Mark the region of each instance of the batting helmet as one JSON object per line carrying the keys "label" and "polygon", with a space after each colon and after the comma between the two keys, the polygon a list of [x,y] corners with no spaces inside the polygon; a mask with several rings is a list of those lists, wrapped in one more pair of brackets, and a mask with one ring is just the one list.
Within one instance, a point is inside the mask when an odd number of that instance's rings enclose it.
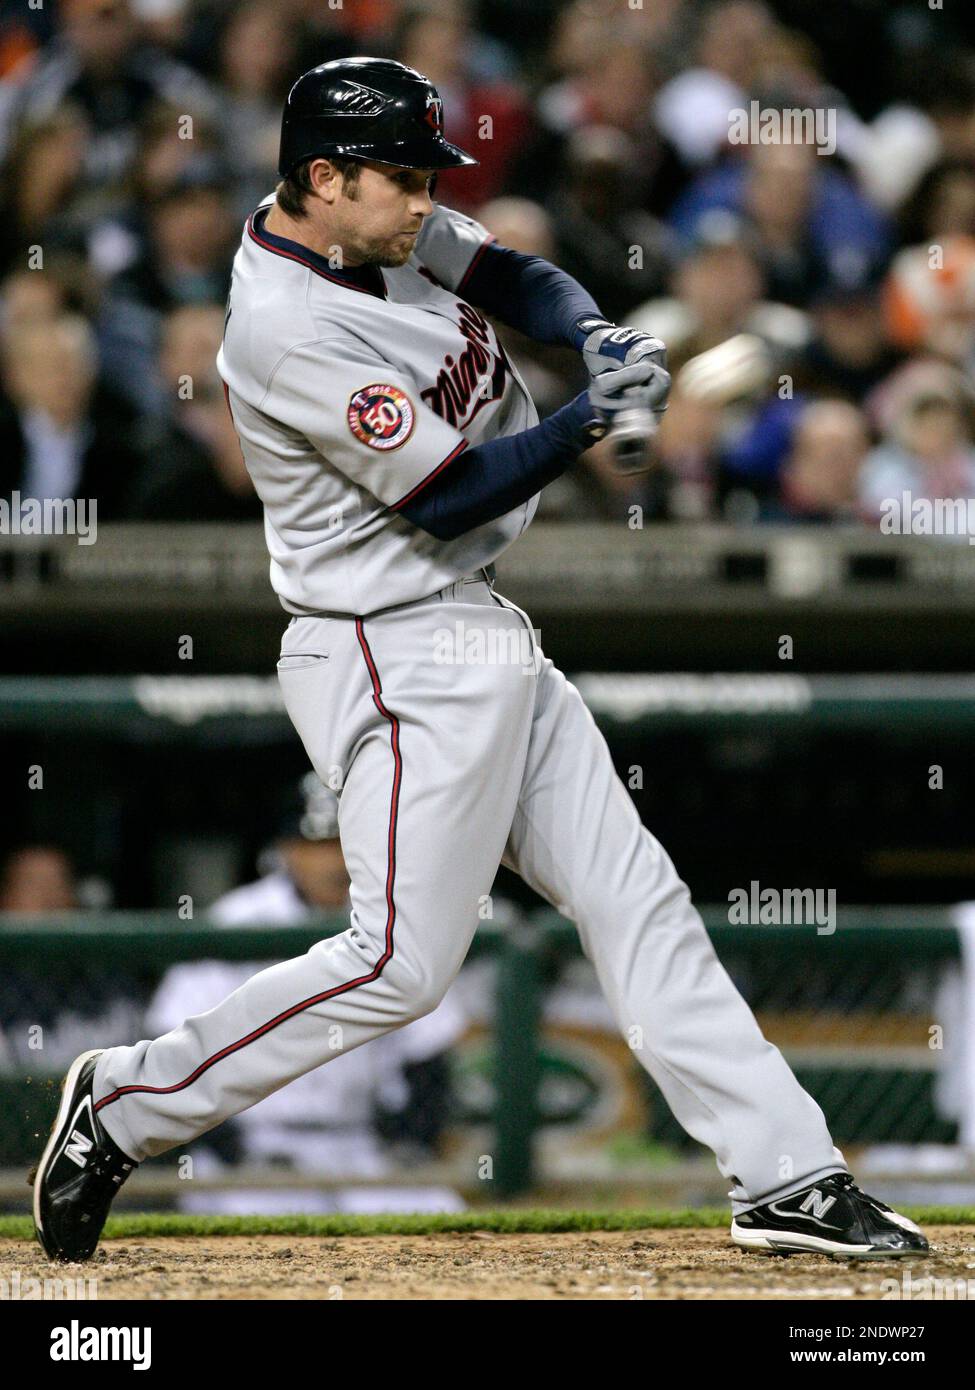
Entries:
{"label": "batting helmet", "polygon": [[280,176],[287,177],[300,162],[313,157],[334,155],[370,159],[403,167],[437,169],[475,164],[479,162],[443,137],[443,103],[434,85],[422,73],[393,60],[356,56],[325,63],[301,75],[290,91],[283,111],[279,165]]}

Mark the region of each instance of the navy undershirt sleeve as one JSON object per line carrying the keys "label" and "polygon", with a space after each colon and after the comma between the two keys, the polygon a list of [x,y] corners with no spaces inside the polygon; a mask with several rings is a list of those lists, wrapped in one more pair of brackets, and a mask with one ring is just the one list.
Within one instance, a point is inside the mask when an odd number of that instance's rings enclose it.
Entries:
{"label": "navy undershirt sleeve", "polygon": [[541,257],[524,254],[492,243],[485,246],[458,287],[457,294],[472,304],[536,341],[580,348],[584,336],[576,332],[579,319],[605,319],[593,299],[579,282]]}
{"label": "navy undershirt sleeve", "polygon": [[511,436],[497,438],[466,449],[408,501],[393,508],[422,529],[442,541],[450,541],[524,503],[549,482],[553,481],[592,441],[583,428],[593,420],[594,414],[586,392],[539,424]]}

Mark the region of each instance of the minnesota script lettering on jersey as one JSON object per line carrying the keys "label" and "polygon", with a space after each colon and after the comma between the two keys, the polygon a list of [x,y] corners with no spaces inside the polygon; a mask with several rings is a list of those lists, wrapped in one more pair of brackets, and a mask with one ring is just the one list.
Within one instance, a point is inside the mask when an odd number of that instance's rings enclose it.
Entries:
{"label": "minnesota script lettering on jersey", "polygon": [[[468,340],[468,345],[456,360],[452,353],[447,353],[434,385],[420,391],[421,397],[437,415],[455,427],[464,427],[484,405],[501,399],[504,392],[508,362],[502,346],[497,342],[497,354],[491,351],[492,332],[487,320],[471,305],[459,300],[461,334]],[[468,408],[476,396],[477,402],[468,415]],[[490,378],[484,376],[490,369]]]}

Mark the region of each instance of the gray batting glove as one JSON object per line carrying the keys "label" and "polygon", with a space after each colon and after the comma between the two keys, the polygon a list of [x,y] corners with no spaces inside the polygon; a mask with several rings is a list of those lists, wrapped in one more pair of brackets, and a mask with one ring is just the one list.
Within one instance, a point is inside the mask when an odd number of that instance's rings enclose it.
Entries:
{"label": "gray batting glove", "polygon": [[602,414],[611,415],[623,409],[641,409],[660,413],[665,409],[671,381],[669,373],[648,357],[627,366],[611,367],[592,377],[589,386],[590,403]]}
{"label": "gray batting glove", "polygon": [[[665,409],[670,388],[670,376],[666,369],[667,353],[665,344],[659,339],[635,329],[616,326],[601,319],[581,320],[577,327],[583,359],[592,377],[590,396],[594,387],[598,397],[604,399],[625,390],[629,404],[661,413]],[[648,375],[624,375],[648,364],[652,369]]]}
{"label": "gray batting glove", "polygon": [[661,367],[666,368],[666,346],[660,339],[636,329],[616,326],[602,319],[580,320],[576,327],[577,341],[581,340],[581,351],[590,375],[597,375],[610,366],[628,366],[647,357]]}

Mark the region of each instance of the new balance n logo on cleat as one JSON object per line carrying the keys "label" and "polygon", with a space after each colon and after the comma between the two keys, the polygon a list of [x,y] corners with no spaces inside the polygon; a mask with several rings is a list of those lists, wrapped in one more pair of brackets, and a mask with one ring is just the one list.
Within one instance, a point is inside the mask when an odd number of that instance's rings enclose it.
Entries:
{"label": "new balance n logo on cleat", "polygon": [[835,1196],[826,1196],[817,1188],[813,1188],[798,1209],[803,1212],[810,1212],[817,1220],[821,1220],[825,1215],[835,1204],[837,1200]]}
{"label": "new balance n logo on cleat", "polygon": [[72,1133],[64,1151],[65,1156],[82,1168],[86,1167],[87,1157],[93,1147],[93,1141],[76,1129]]}

